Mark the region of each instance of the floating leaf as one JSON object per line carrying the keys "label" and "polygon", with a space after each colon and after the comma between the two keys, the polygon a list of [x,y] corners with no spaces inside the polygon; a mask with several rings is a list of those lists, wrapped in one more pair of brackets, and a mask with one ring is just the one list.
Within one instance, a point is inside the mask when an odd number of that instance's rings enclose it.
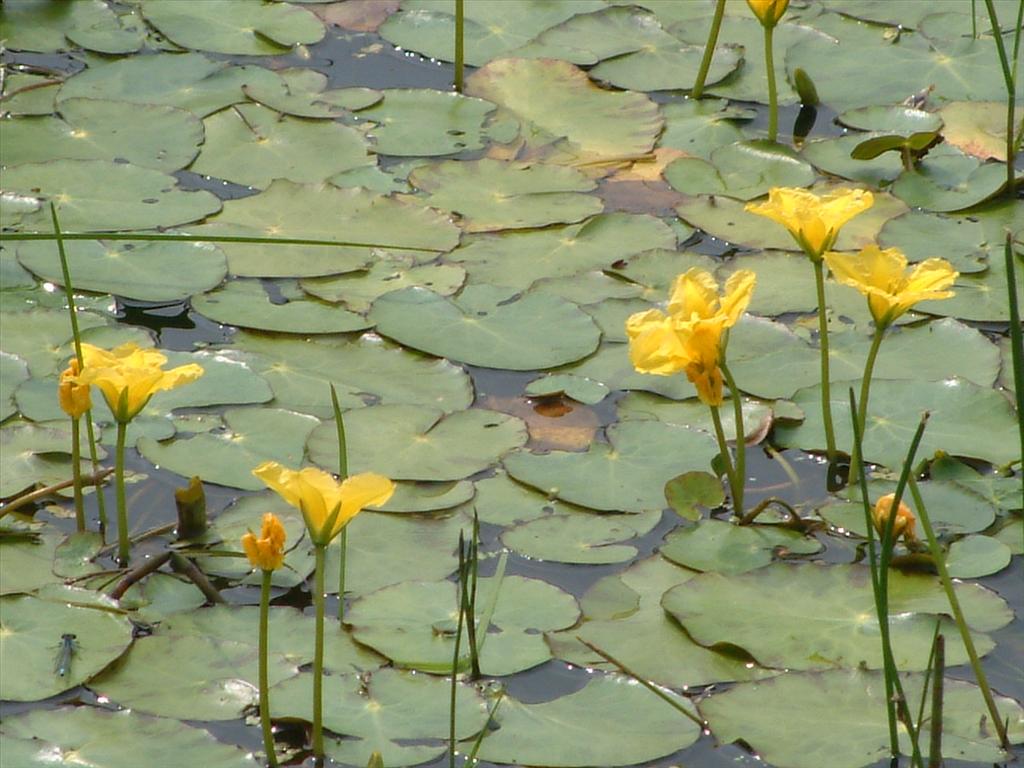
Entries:
{"label": "floating leaf", "polygon": [[145,20],[178,46],[226,54],[255,55],[280,55],[293,45],[318,43],[326,34],[323,25],[315,15],[304,9],[286,4],[254,4],[241,0],[206,0],[202,3],[183,5],[175,0],[143,0],[141,7]]}
{"label": "floating leaf", "polygon": [[711,571],[727,575],[745,573],[769,565],[775,558],[776,551],[786,554],[814,554],[822,549],[822,544],[812,537],[775,525],[757,525],[743,526],[715,519],[706,519],[691,527],[678,529],[669,535],[660,550],[663,556],[676,563],[697,571]]}
{"label": "floating leaf", "polygon": [[[484,739],[479,755],[482,760],[512,764],[530,764],[571,768],[594,765],[617,766],[646,762],[672,754],[696,741],[701,730],[670,705],[633,681],[619,676],[593,678],[581,690],[548,702],[527,704],[505,697],[496,719],[501,727]],[[680,707],[692,708],[688,700],[669,691],[669,695]],[[621,726],[626,720],[632,725],[625,731]]]}
{"label": "floating leaf", "polygon": [[[346,616],[355,639],[389,657],[396,665],[444,675],[451,670],[458,614],[458,602],[455,584],[449,581],[432,582],[409,581],[379,590],[356,601]],[[497,631],[489,629],[480,657],[483,674],[494,676],[506,675],[534,667],[552,657],[539,632],[566,628],[576,622],[579,612],[572,596],[545,582],[520,576],[506,576],[499,583],[493,578],[479,578],[476,604],[479,610],[490,603],[493,589],[499,589],[491,624]],[[463,636],[460,651],[468,656],[468,640]],[[485,630],[481,627],[477,632],[480,638]]]}
{"label": "floating leaf", "polygon": [[[75,289],[100,292],[143,301],[165,302],[179,300],[219,285],[226,275],[227,267],[225,258],[220,249],[207,243],[97,241],[76,240],[65,243],[67,261]],[[40,278],[63,286],[63,277],[59,254],[52,242],[24,242],[16,245],[19,262]]]}
{"label": "floating leaf", "polygon": [[660,510],[654,510],[646,515],[597,515],[585,512],[551,515],[521,524],[502,533],[502,541],[507,547],[528,558],[545,561],[586,564],[604,564],[625,562],[635,557],[638,552],[636,547],[626,542],[646,532],[652,525],[641,526],[641,531],[636,526],[644,516],[654,525],[661,520]]}
{"label": "floating leaf", "polygon": [[[81,232],[142,229],[173,226],[195,221],[219,210],[222,203],[211,193],[203,190],[187,191],[179,188],[175,178],[161,172],[133,165],[96,160],[55,160],[43,163],[27,163],[6,169],[4,185],[7,189],[38,197],[56,205],[62,229]],[[48,205],[45,210],[21,217],[21,228],[31,231],[52,232],[52,224]]]}
{"label": "floating leaf", "polygon": [[904,105],[871,105],[842,112],[836,119],[842,124],[858,130],[907,134],[920,131],[936,131],[942,128],[943,122],[940,116],[932,112]]}
{"label": "floating leaf", "polygon": [[360,112],[359,118],[371,121],[375,124],[369,131],[369,136],[375,143],[375,151],[379,154],[398,156],[429,156],[444,155],[481,149],[484,145],[482,130],[487,116],[496,109],[492,103],[458,94],[427,89],[391,89],[383,92],[383,101]]}
{"label": "floating leaf", "polygon": [[575,222],[601,212],[602,204],[596,197],[580,194],[594,189],[595,184],[578,171],[558,166],[511,163],[488,159],[472,161],[446,161],[417,168],[409,175],[410,184],[426,193],[425,202],[433,207],[458,213],[467,232],[482,232],[503,229],[538,227],[554,223]]}
{"label": "floating leaf", "polygon": [[[865,140],[865,134],[853,134],[839,137],[810,141],[801,149],[801,155],[819,169],[825,172],[878,188],[892,182],[904,170],[899,155],[886,153],[871,160],[854,158],[850,155],[870,139]],[[871,137],[879,137],[883,134],[866,134]]]}
{"label": "floating leaf", "polygon": [[668,481],[665,486],[665,498],[671,508],[683,518],[693,521],[700,519],[702,513],[698,507],[713,508],[721,506],[724,502],[725,496],[721,481],[718,477],[707,472],[691,471],[680,475]]}
{"label": "floating leaf", "polygon": [[[446,415],[438,409],[411,405],[382,405],[353,410],[344,415],[350,472],[375,471],[393,479],[442,481],[463,479],[486,468],[507,452],[523,445],[526,440],[525,425],[517,418],[492,411],[475,408]],[[311,460],[330,470],[338,465],[336,430],[332,423],[326,421],[310,435],[308,449]]]}
{"label": "floating leaf", "polygon": [[607,396],[610,390],[605,385],[587,378],[568,374],[551,374],[534,380],[523,389],[525,394],[538,397],[549,397],[563,394],[581,403],[592,405],[599,403]]}
{"label": "floating leaf", "polygon": [[[278,179],[260,194],[226,203],[222,212],[207,223],[189,228],[191,234],[231,235],[332,240],[441,251],[454,247],[458,241],[458,229],[437,212],[410,202],[404,203],[364,189],[340,189],[328,186],[301,185]],[[232,274],[239,276],[302,277],[336,274],[361,269],[371,261],[372,248],[347,246],[256,245],[222,244]],[[287,260],[281,257],[283,247],[287,248]]]}
{"label": "floating leaf", "polygon": [[506,457],[503,464],[512,477],[565,501],[599,510],[639,512],[666,507],[662,488],[682,469],[705,469],[718,451],[713,438],[701,432],[654,422],[622,422],[607,428],[609,443],[594,443],[586,453],[555,451],[545,454],[536,454],[523,450]]}
{"label": "floating leaf", "polygon": [[911,262],[918,262],[935,257],[947,259],[960,273],[972,273],[981,272],[988,268],[989,250],[983,227],[979,223],[968,218],[949,217],[918,211],[912,211],[889,220],[879,233],[878,240],[880,247],[899,247]]}
{"label": "floating leaf", "polygon": [[666,127],[658,142],[659,147],[677,148],[697,157],[708,159],[715,149],[741,140],[744,136],[735,121],[752,119],[752,113],[730,106],[725,99],[701,99],[661,105]]}
{"label": "floating leaf", "polygon": [[[704,47],[699,45],[688,45],[666,33],[658,44],[647,45],[635,51],[603,61],[590,70],[590,76],[599,81],[607,82],[619,88],[635,91],[685,90],[692,88],[703,59]],[[730,43],[719,44],[715,49],[705,78],[708,86],[721,82],[735,72],[744,59],[742,48]]]}
{"label": "floating leaf", "polygon": [[[943,135],[947,143],[958,148],[966,154],[983,160],[994,159],[1006,162],[1007,105],[1002,101],[996,102],[954,102],[944,105],[939,112],[945,124]],[[1024,109],[1018,106],[1015,111],[1013,125],[1019,125],[1024,113]]]}
{"label": "floating leaf", "polygon": [[14,393],[18,386],[29,378],[28,365],[17,355],[4,352],[0,352],[0,422],[17,412],[17,407],[14,401]]}
{"label": "floating leaf", "polygon": [[923,160],[913,169],[903,172],[892,186],[892,192],[911,206],[939,212],[961,210],[975,205],[991,197],[1001,190],[1006,180],[1006,169],[997,163],[981,164],[974,158],[958,153],[947,152],[942,154],[936,153]]}
{"label": "floating leaf", "polygon": [[253,334],[241,332],[235,335],[235,346],[244,352],[251,367],[265,378],[273,390],[276,404],[323,418],[333,416],[328,385],[335,384],[341,406],[347,409],[374,403],[419,405],[435,407],[449,413],[469,407],[473,400],[472,382],[463,369],[447,361],[427,358],[385,341],[378,336],[367,334],[356,340],[328,337],[306,340]]}
{"label": "floating leaf", "polygon": [[1011,549],[1007,544],[992,537],[984,535],[971,535],[951,543],[946,562],[949,575],[958,579],[977,578],[997,573],[1009,565],[1012,557]]}
{"label": "floating leaf", "polygon": [[297,68],[277,71],[278,79],[262,78],[252,84],[243,86],[244,93],[252,100],[279,113],[300,117],[332,119],[345,115],[348,111],[366,108],[380,101],[383,93],[373,89],[357,87],[325,90],[329,80],[323,73],[311,69]]}
{"label": "floating leaf", "polygon": [[[727,743],[742,739],[768,763],[789,768],[817,768],[825,764],[839,768],[860,768],[888,758],[890,751],[882,673],[859,670],[834,670],[813,674],[787,674],[765,681],[739,685],[703,700],[700,708],[720,742]],[[997,763],[1005,758],[994,728],[979,730],[978,723],[987,717],[982,696],[975,685],[946,677],[943,687],[942,754],[947,759]],[[922,700],[925,675],[901,675],[908,703]],[[781,711],[819,726],[801,734],[778,726],[777,713]],[[1014,730],[1022,717],[1019,703],[997,695],[996,704],[1002,716],[1010,718],[1010,729]],[[930,718],[921,721],[921,745],[928,744]],[[909,751],[909,740],[901,733],[901,750]]]}
{"label": "floating leaf", "polygon": [[[865,667],[876,669],[882,667],[881,648],[869,573],[865,566],[828,565],[791,565],[776,563],[746,574],[730,575],[707,572],[665,593],[662,603],[696,641],[706,646],[724,643],[740,646],[762,664],[772,667],[803,670]],[[897,667],[904,670],[925,669],[937,618],[947,639],[947,660],[952,666],[968,660],[952,620],[942,615],[949,611],[945,594],[933,576],[892,572],[889,577],[891,638]],[[969,625],[978,632],[996,630],[1010,620],[1010,610],[999,596],[977,585],[961,585],[957,591]],[[988,652],[995,645],[987,635],[976,634],[973,640],[980,656]]]}
{"label": "floating leaf", "polygon": [[[514,294],[511,290],[485,285],[469,285],[454,299],[448,299],[421,288],[409,288],[387,294],[375,302],[369,316],[379,332],[409,347],[442,357],[484,367],[517,370],[532,370],[556,367],[585,357],[596,349],[600,341],[600,332],[593,320],[575,305],[560,298],[542,293]],[[541,346],[534,342],[539,337],[546,340]]]}
{"label": "floating leaf", "polygon": [[582,157],[622,158],[643,154],[651,150],[663,124],[656,104],[641,94],[630,92],[611,92],[595,86],[583,71],[566,62],[555,60],[499,59],[478,70],[467,79],[466,92],[498,104],[553,139],[564,137],[571,148]]}
{"label": "floating leaf", "polygon": [[[33,701],[49,697],[87,681],[124,653],[132,642],[132,626],[126,617],[111,609],[112,603],[102,610],[24,595],[1,598],[4,640],[0,654],[0,662],[6,671],[0,684],[0,698],[18,701]],[[74,634],[75,647],[67,674],[59,675],[54,666],[65,634]]]}
{"label": "floating leaf", "polygon": [[7,166],[56,160],[98,160],[124,162],[164,172],[171,172],[186,167],[195,158],[203,139],[203,127],[196,116],[182,109],[168,106],[146,105],[96,99],[68,98],[61,102],[60,115],[18,118],[5,123],[3,144],[0,150],[0,162]]}
{"label": "floating leaf", "polygon": [[285,303],[274,303],[261,283],[255,281],[233,280],[218,290],[192,297],[192,306],[198,312],[220,323],[282,333],[316,334],[321,333],[342,333],[367,329],[373,324],[361,316],[337,306],[293,294]]}
{"label": "floating leaf", "polygon": [[810,185],[816,179],[813,169],[789,148],[766,140],[755,140],[726,145],[713,151],[709,162],[695,158],[682,158],[667,166],[664,176],[673,187],[686,194],[720,194],[744,200],[749,200],[767,193],[771,187],[801,187]]}

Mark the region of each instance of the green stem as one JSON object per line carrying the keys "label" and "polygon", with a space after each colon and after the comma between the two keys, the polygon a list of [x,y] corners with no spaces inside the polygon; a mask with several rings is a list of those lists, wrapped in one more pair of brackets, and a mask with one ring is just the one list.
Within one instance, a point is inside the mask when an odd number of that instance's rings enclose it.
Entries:
{"label": "green stem", "polygon": [[461,595],[467,581],[464,534],[460,529],[458,548],[459,558],[457,593],[458,617],[452,664],[449,712],[449,768],[455,768],[456,747],[456,713],[457,681],[460,665],[460,654],[461,638],[465,617],[465,601]]}
{"label": "green stem", "polygon": [[[65,240],[96,240],[117,241],[215,243],[237,243],[287,245],[300,245],[338,247],[357,247],[375,249],[403,250],[430,253],[442,253],[440,249],[397,244],[372,243],[332,240],[296,238],[273,238],[249,236],[220,236],[212,235],[123,233],[105,232],[93,232],[91,233],[63,233],[61,237]],[[48,233],[24,233],[15,232],[4,234],[4,239],[10,241],[49,241],[57,239],[56,235]]]}
{"label": "green stem", "polygon": [[117,432],[115,462],[115,484],[118,520],[118,564],[122,567],[126,567],[129,562],[129,548],[128,521],[124,474],[125,464],[125,445],[128,422],[117,421]]}
{"label": "green stem", "polygon": [[71,417],[72,437],[72,460],[74,499],[76,519],[76,530],[83,533],[86,529],[82,488],[80,445],[80,417]]}
{"label": "green stem", "polygon": [[464,86],[464,0],[455,0],[455,29],[454,52],[454,64],[455,68],[454,81],[455,92],[462,94]]}
{"label": "green stem", "polygon": [[[863,437],[866,426],[867,407],[874,366],[886,328],[884,325],[876,325],[875,331],[866,361],[861,384],[858,402],[857,421],[860,433]],[[854,445],[851,451],[850,478],[854,477],[858,474],[861,454],[858,445]]]}
{"label": "green stem", "polygon": [[822,258],[811,258],[814,269],[818,307],[819,343],[821,356],[820,369],[822,392],[822,408],[823,424],[825,433],[827,457],[830,463],[834,462],[836,455],[836,444],[831,410],[830,387],[830,366],[828,332],[824,285],[823,262]]}
{"label": "green stem", "polygon": [[709,405],[715,432],[730,488],[735,514],[739,516],[743,515],[742,504],[743,489],[736,475],[736,471],[731,458],[720,416],[718,406]]}
{"label": "green stem", "polygon": [[84,413],[90,456],[90,461],[93,472],[95,493],[96,497],[99,521],[99,532],[101,536],[101,541],[106,542],[105,536],[108,525],[105,500],[102,485],[104,475],[100,470],[96,439],[90,410]]}
{"label": "green stem", "polygon": [[765,56],[768,84],[769,108],[769,116],[768,139],[772,142],[777,141],[778,125],[778,102],[773,53],[773,34],[774,26],[764,25],[764,36]]}
{"label": "green stem", "polygon": [[977,39],[978,37],[977,29],[976,10],[976,0],[971,0],[971,17],[972,35],[972,39]]}
{"label": "green stem", "polygon": [[729,368],[723,360],[719,365],[730,391],[734,412],[736,443],[736,450],[735,471],[740,487],[741,498],[736,511],[741,517],[744,511],[743,496],[745,492],[745,484],[746,480],[745,469],[745,435],[746,437],[742,408],[742,397]]}
{"label": "green stem", "polygon": [[268,667],[269,631],[269,606],[271,582],[273,571],[269,570],[263,570],[262,575],[259,626],[259,680],[260,716],[264,747],[270,768],[276,768],[277,764],[270,714]]}
{"label": "green stem", "polygon": [[1010,747],[1005,726],[997,707],[979,658],[965,617],[946,566],[944,554],[940,546],[931,523],[930,518],[915,480],[912,476],[909,480],[909,486],[930,551],[943,588],[945,592],[977,682],[991,719],[999,737],[1001,746],[1008,751]]}
{"label": "green stem", "polygon": [[339,628],[343,628],[341,623],[344,621],[347,557],[347,526],[342,529],[339,541],[340,550],[339,565],[338,598],[338,612]]}
{"label": "green stem", "polygon": [[717,43],[725,6],[725,0],[717,0],[717,1],[702,60],[691,94],[694,99],[701,99],[705,82]]}
{"label": "green stem", "polygon": [[[1008,293],[1008,301],[1010,321],[1010,344],[1013,376],[1015,385],[1015,394],[1018,416],[1018,424],[1021,447],[1021,456],[1024,461],[1024,340],[1022,336],[1021,321],[1017,296],[1017,283],[1014,260],[1012,233],[1006,232],[1004,254]],[[1022,478],[1024,478],[1024,467],[1022,467]]]}
{"label": "green stem", "polygon": [[[335,421],[338,452],[338,470],[339,480],[344,481],[348,476],[347,451],[347,444],[343,416],[333,383],[330,383],[330,393]],[[342,623],[344,618],[347,554],[347,526],[342,529],[340,540],[338,598],[338,612],[339,628],[343,628]]]}
{"label": "green stem", "polygon": [[[1007,91],[1007,156],[1006,160],[1007,172],[1006,193],[1012,200],[1015,195],[1014,188],[1015,184],[1014,169],[1014,123],[1015,101],[1015,78],[1016,60],[1012,69],[1005,47],[993,0],[985,0],[1000,63]],[[1018,44],[1015,40],[1015,54],[1019,49]],[[1016,35],[1020,36],[1019,21]]]}
{"label": "green stem", "polygon": [[928,768],[941,768],[942,764],[941,746],[942,742],[943,697],[945,662],[944,641],[944,635],[938,634],[935,640],[934,655],[935,657],[933,675],[929,755]]}
{"label": "green stem", "polygon": [[326,545],[318,543],[314,545],[315,556],[314,598],[315,616],[315,640],[313,670],[313,732],[312,736],[314,758],[318,764],[322,764],[324,754],[322,726],[322,696],[325,610],[324,599],[325,580],[324,580]]}

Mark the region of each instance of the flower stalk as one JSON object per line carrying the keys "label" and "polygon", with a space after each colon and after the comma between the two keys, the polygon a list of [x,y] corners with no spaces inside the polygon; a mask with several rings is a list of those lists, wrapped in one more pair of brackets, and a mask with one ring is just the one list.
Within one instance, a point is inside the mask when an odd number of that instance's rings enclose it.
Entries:
{"label": "flower stalk", "polygon": [[259,677],[260,717],[264,748],[270,768],[276,768],[277,764],[270,713],[268,666],[269,628],[269,605],[271,581],[273,572],[269,570],[262,570],[259,624]]}
{"label": "flower stalk", "polygon": [[313,597],[315,612],[315,639],[313,669],[313,702],[312,743],[314,758],[318,761],[322,761],[324,756],[322,716],[323,708],[322,693],[323,671],[325,606],[324,594],[325,586],[324,572],[325,568],[326,544],[314,543],[315,556],[314,589]]}
{"label": "flower stalk", "polygon": [[[338,477],[342,482],[348,477],[347,448],[343,416],[337,396],[336,390],[332,382],[330,386],[331,398],[336,427],[339,462]],[[342,628],[344,619],[347,557],[347,542],[348,534],[347,527],[342,529],[339,546],[338,614],[339,628]]]}
{"label": "flower stalk", "polygon": [[115,458],[115,478],[116,506],[118,522],[118,563],[121,567],[125,567],[129,564],[130,550],[130,543],[128,533],[128,520],[124,473],[125,465],[125,445],[128,422],[118,420],[117,427]]}
{"label": "flower stalk", "polygon": [[694,99],[702,98],[704,86],[716,46],[724,13],[725,0],[717,0],[714,14],[705,47],[701,63],[691,94]]}

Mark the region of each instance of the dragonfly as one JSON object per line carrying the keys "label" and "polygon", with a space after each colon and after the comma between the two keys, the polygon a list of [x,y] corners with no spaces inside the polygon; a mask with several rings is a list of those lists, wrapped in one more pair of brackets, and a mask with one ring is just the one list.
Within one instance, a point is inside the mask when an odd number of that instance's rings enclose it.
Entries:
{"label": "dragonfly", "polygon": [[77,638],[75,634],[71,633],[62,634],[58,653],[55,660],[54,673],[60,677],[65,677],[69,675],[71,671],[72,657],[77,647]]}

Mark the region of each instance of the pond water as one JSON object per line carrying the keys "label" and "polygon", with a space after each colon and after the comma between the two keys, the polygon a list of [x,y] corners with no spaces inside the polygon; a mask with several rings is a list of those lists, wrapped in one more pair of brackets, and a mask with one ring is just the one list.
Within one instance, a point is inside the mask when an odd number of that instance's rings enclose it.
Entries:
{"label": "pond water", "polygon": [[[878,421],[867,434],[873,498],[889,489],[920,409],[933,410],[926,496],[944,542],[958,544],[964,599],[991,684],[1004,697],[1015,749],[998,752],[977,690],[951,682],[974,680],[951,622],[942,620],[949,647],[947,764],[979,767],[1019,757],[1024,734],[1024,559],[1000,226],[1021,234],[1020,200],[997,198],[998,142],[978,145],[996,132],[1001,85],[992,39],[969,40],[970,11],[849,1],[794,3],[778,32],[781,143],[800,151],[769,152],[760,30],[744,3],[730,3],[705,102],[687,99],[713,3],[566,1],[538,3],[467,1],[468,98],[451,96],[449,2],[274,3],[259,14],[229,0],[182,12],[169,1],[75,3],[69,14],[50,16],[45,2],[7,0],[0,9],[7,93],[57,79],[3,100],[7,189],[57,206],[65,230],[275,235],[379,243],[392,248],[224,247],[158,246],[151,251],[67,243],[87,339],[106,347],[131,339],[207,365],[205,388],[158,395],[128,436],[132,534],[175,523],[173,490],[203,475],[214,549],[231,549],[266,509],[282,515],[293,544],[303,530],[298,516],[247,476],[264,458],[335,468],[327,382],[339,384],[354,471],[377,470],[403,481],[402,502],[352,522],[346,622],[328,666],[330,754],[340,765],[364,765],[372,747],[391,765],[447,765],[447,692],[427,660],[448,606],[418,592],[452,578],[456,535],[480,514],[483,584],[509,553],[483,673],[507,692],[482,749],[483,765],[888,766],[877,662],[877,632],[864,597],[861,508],[828,489],[816,398],[815,305],[809,267],[777,225],[741,212],[771,186],[861,186],[875,190],[876,204],[836,245],[850,251],[876,240],[918,259],[941,255],[960,269],[957,300],[928,303],[901,319],[876,369]],[[57,585],[109,590],[114,553],[75,532],[68,499],[33,509],[41,544],[0,542],[0,638],[4,639],[0,742],[18,756],[89,753],[97,741],[127,738],[111,721],[72,721],[71,715],[130,709],[140,739],[95,764],[132,766],[147,743],[174,745],[198,765],[255,765],[262,746],[253,700],[256,580],[224,557],[196,559],[235,611],[207,607],[185,579],[153,576],[124,602],[135,624],[94,630],[87,599]],[[776,496],[818,522],[804,535],[777,539],[783,517],[767,512],[754,542],[739,538],[724,507],[689,522],[661,503],[663,482],[682,471],[709,469],[711,423],[684,377],[641,377],[629,367],[622,324],[630,313],[663,305],[671,278],[695,265],[724,277],[743,266],[758,275],[751,315],[733,330],[729,356],[763,441],[747,450],[746,508]],[[8,241],[1,247],[4,470],[13,493],[68,477],[67,438],[53,394],[69,350],[53,244]],[[309,685],[311,560],[301,541],[275,577],[275,715],[288,765],[311,765],[299,689]],[[913,571],[892,577],[906,610],[893,609],[902,669],[924,669],[931,629],[947,610],[933,576]],[[856,384],[866,353],[871,320],[860,293],[829,285],[834,380]],[[848,157],[860,131],[900,132],[939,116],[947,142],[909,172],[890,154],[858,165]],[[697,703],[712,732],[698,730],[581,647],[577,633]],[[74,604],[84,618],[67,687],[50,668],[63,631],[40,605]],[[3,225],[13,231],[49,231],[39,213],[6,196]],[[795,66],[811,71],[823,100],[812,119],[789,85]],[[487,701],[465,683],[463,739],[484,725]],[[158,535],[133,547],[133,565],[164,552],[170,539]],[[847,50],[860,48],[868,73],[850,76]],[[328,617],[337,613],[337,567],[328,577]],[[310,41],[291,51],[273,42],[289,35]],[[96,497],[85,498],[90,530],[98,523]],[[216,752],[191,727],[236,750]],[[483,335],[460,330],[492,316]],[[459,416],[486,412],[486,426]],[[996,4],[1005,22],[1016,6]]]}

